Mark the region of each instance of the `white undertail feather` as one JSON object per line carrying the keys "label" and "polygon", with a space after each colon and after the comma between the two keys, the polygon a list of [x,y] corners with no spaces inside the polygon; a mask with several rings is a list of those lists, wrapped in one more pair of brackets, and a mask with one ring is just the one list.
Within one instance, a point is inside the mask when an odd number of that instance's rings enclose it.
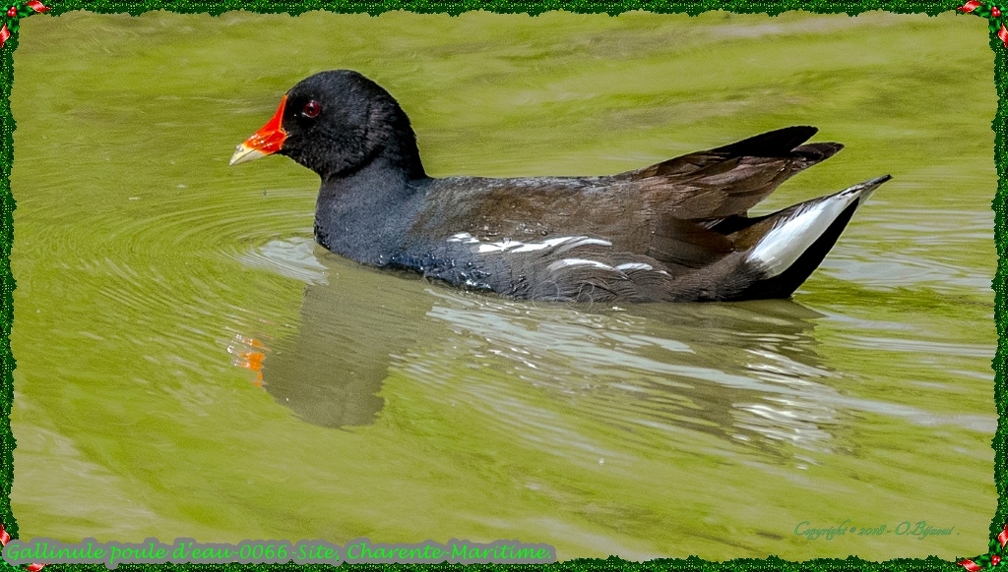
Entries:
{"label": "white undertail feather", "polygon": [[779,221],[753,248],[746,257],[746,261],[756,265],[770,277],[776,276],[787,270],[831,225],[837,217],[854,202],[866,200],[876,187],[890,178],[886,176],[853,186],[831,196],[801,204],[792,215]]}

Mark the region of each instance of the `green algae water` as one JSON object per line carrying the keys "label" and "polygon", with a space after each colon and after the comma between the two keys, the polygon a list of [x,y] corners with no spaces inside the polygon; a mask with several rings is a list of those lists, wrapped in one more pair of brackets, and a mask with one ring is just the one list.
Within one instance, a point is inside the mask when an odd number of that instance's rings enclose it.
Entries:
{"label": "green algae water", "polygon": [[[138,542],[148,537],[234,543],[246,539],[402,542],[509,539],[554,545],[561,557],[820,557],[966,556],[983,552],[997,497],[993,484],[993,272],[993,71],[984,21],[966,16],[758,16],[572,15],[304,15],[298,18],[231,13],[219,17],[150,13],[138,18],[72,13],[25,20],[15,61],[15,312],[12,343],[17,363],[12,423],[17,442],[12,502],[23,538]],[[333,68],[355,68],[387,88],[411,115],[427,170],[434,176],[594,175],[620,172],[788,125],[817,125],[816,141],[841,141],[845,151],[785,183],[758,212],[819,196],[886,173],[894,176],[859,211],[831,254],[791,300],[725,304],[597,306],[531,303],[457,290],[411,276],[365,269],[314,246],[311,227],[318,177],[280,156],[228,168],[232,149],[269,119],[286,89],[309,74]]]}

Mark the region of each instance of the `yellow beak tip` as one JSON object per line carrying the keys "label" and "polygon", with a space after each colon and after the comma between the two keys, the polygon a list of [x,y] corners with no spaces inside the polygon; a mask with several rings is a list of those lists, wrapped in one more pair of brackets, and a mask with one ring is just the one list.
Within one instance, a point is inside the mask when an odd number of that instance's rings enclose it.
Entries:
{"label": "yellow beak tip", "polygon": [[254,160],[265,156],[267,155],[258,150],[241,143],[236,149],[229,162],[229,166]]}

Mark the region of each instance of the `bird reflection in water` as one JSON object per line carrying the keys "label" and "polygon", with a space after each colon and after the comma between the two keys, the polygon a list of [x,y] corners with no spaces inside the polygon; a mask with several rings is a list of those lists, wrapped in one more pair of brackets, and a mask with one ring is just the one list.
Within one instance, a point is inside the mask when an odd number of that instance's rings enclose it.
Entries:
{"label": "bird reflection in water", "polygon": [[[264,390],[306,422],[331,428],[374,424],[385,403],[379,392],[391,369],[407,371],[409,376],[450,376],[468,365],[515,386],[536,386],[578,413],[625,430],[630,440],[638,427],[696,430],[749,446],[775,448],[782,442],[813,450],[829,450],[839,408],[857,406],[854,399],[842,397],[827,381],[840,375],[822,365],[813,331],[820,314],[788,299],[734,303],[644,304],[618,307],[514,301],[480,293],[461,292],[408,275],[395,276],[346,261],[306,241],[293,245],[302,266],[307,258],[316,268],[299,276],[306,281],[297,332],[271,341],[268,348],[254,338],[237,338],[230,349],[241,366],[254,370]],[[293,267],[291,242],[284,248],[262,248],[255,264],[272,258],[273,268]],[[465,348],[464,354],[438,351],[444,346]],[[480,392],[478,399],[493,399],[492,392]]]}
{"label": "bird reflection in water", "polygon": [[[307,422],[328,427],[371,425],[384,405],[384,400],[378,394],[387,375],[391,361],[429,334],[425,331],[436,325],[424,319],[425,310],[410,297],[381,294],[403,281],[392,275],[375,271],[335,257],[320,248],[310,258],[317,266],[316,275],[302,274],[309,282],[304,291],[297,334],[271,341],[268,348],[259,340],[238,337],[228,350],[236,356],[236,364],[257,372],[257,381],[279,403]],[[279,267],[296,264],[282,258],[291,253],[291,248],[265,248],[262,253],[266,260],[277,262]],[[312,252],[313,243],[300,243],[298,248]],[[304,265],[305,252],[301,252],[297,263]],[[349,272],[353,274],[353,280],[340,279]]]}

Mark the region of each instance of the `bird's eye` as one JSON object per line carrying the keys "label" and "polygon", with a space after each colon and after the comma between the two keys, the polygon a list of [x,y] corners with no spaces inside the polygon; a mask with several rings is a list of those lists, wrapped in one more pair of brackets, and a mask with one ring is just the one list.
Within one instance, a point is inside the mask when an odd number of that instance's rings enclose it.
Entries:
{"label": "bird's eye", "polygon": [[309,100],[305,105],[303,109],[303,115],[307,117],[312,118],[316,117],[320,113],[321,107],[318,102],[314,100]]}

